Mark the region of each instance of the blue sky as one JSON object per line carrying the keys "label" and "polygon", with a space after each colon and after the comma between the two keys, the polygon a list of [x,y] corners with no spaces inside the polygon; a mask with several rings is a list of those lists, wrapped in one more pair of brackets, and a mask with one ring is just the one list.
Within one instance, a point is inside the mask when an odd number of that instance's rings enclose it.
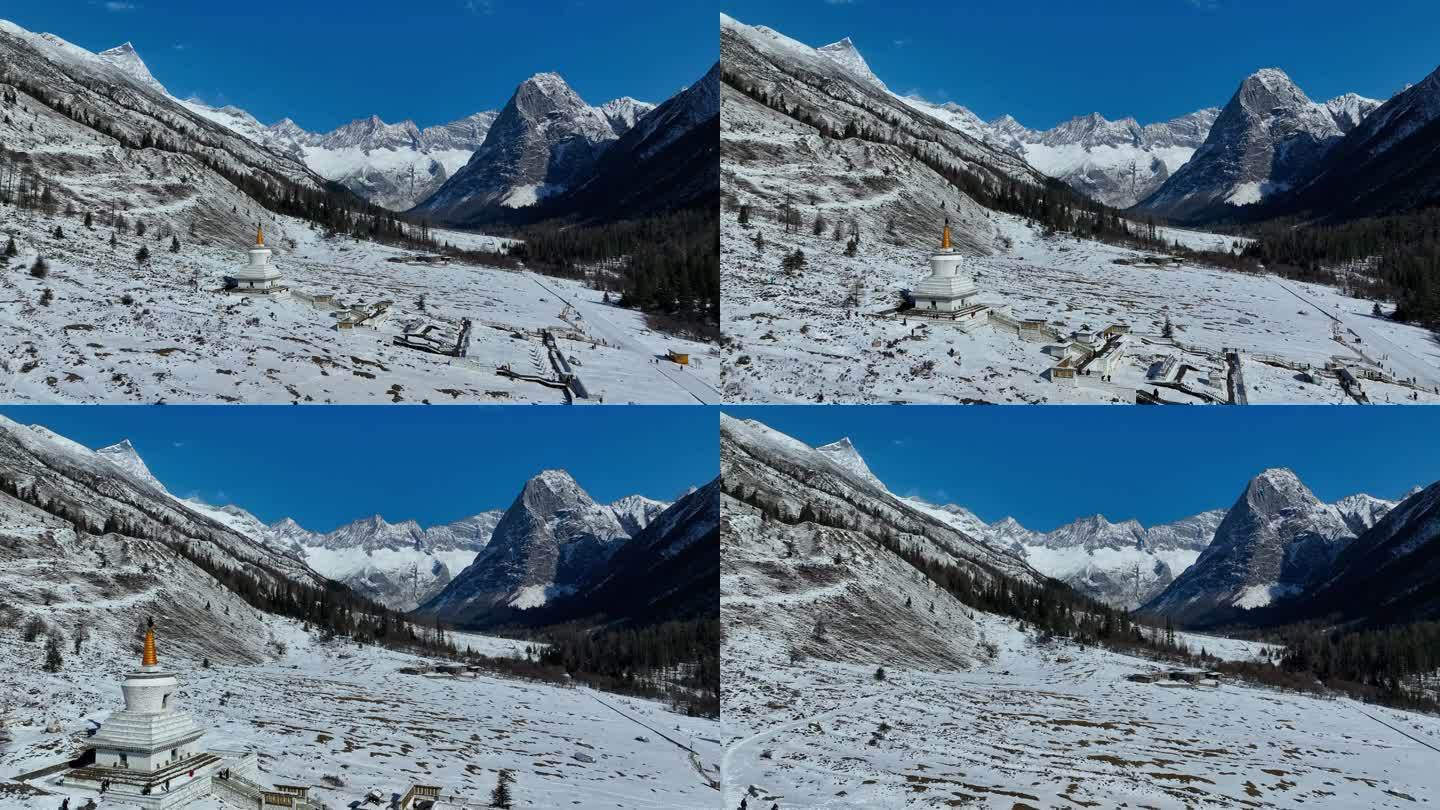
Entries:
{"label": "blue sky", "polygon": [[592,105],[627,95],[658,103],[699,78],[719,59],[714,6],[701,0],[409,0],[245,0],[236,3],[187,0],[4,0],[0,16],[33,31],[49,32],[95,52],[131,41],[154,74],[175,96],[197,95],[212,104],[237,104],[269,124],[287,115],[311,131],[325,131],[374,113],[389,122],[411,118],[422,126],[448,122],[485,109],[500,109],[520,82],[537,72],[558,71]]}
{"label": "blue sky", "polygon": [[286,515],[317,532],[378,513],[393,523],[414,518],[427,527],[510,505],[527,479],[545,468],[566,468],[597,501],[606,502],[634,493],[670,501],[690,487],[704,485],[718,475],[718,417],[707,408],[629,406],[597,408],[532,407],[198,406],[16,406],[0,408],[0,414],[23,424],[38,424],[95,449],[129,438],[153,473],[175,494],[217,504],[236,503],[270,523]]}
{"label": "blue sky", "polygon": [[1359,4],[1351,0],[1035,0],[1029,3],[915,0],[721,0],[720,9],[748,25],[766,25],[815,47],[850,36],[873,69],[896,93],[916,92],[933,101],[956,101],[988,120],[1009,112],[1029,128],[1046,129],[1074,116],[1098,111],[1111,120],[1134,115],[1143,125],[1226,103],[1244,77],[1263,67],[1282,67],[1313,100],[1326,100],[1350,91],[1384,100],[1408,83],[1418,82],[1439,66],[1440,3],[1430,0],[1396,0]]}
{"label": "blue sky", "polygon": [[1249,479],[1267,467],[1290,467],[1320,498],[1331,501],[1359,492],[1396,499],[1414,487],[1440,480],[1440,408],[1410,407],[1345,408],[1336,406],[1223,408],[1076,406],[925,407],[885,406],[793,406],[724,409],[731,416],[757,420],[815,446],[849,436],[874,473],[897,494],[965,506],[989,522],[1011,515],[1031,530],[1048,531],[1082,516],[1100,513],[1115,522],[1133,517],[1147,526],[1234,504]]}

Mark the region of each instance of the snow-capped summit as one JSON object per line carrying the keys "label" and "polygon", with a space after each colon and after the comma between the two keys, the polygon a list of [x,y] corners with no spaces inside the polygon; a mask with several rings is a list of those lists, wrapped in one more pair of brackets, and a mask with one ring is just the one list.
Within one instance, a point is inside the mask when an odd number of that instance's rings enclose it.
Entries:
{"label": "snow-capped summit", "polygon": [[321,137],[316,145],[332,150],[355,148],[366,150],[381,149],[418,149],[420,145],[420,131],[413,121],[407,120],[388,125],[379,116],[373,115],[353,121]]}
{"label": "snow-capped summit", "polygon": [[1351,126],[1348,116],[1364,114],[1365,105],[1340,103],[1334,109],[1311,101],[1283,70],[1267,67],[1244,79],[1228,104],[1222,110],[1203,145],[1193,158],[1139,205],[1145,210],[1178,219],[1201,220],[1221,214],[1229,207],[1257,203],[1302,183],[1344,135],[1342,125]]}
{"label": "snow-capped summit", "polygon": [[561,192],[584,180],[607,145],[618,137],[615,123],[600,110],[587,105],[557,72],[538,73],[522,82],[491,125],[484,143],[466,163],[416,208],[416,212],[446,222],[461,222],[492,209],[525,207]]}
{"label": "snow-capped summit", "polygon": [[598,108],[602,114],[611,124],[617,136],[623,135],[635,126],[638,121],[650,112],[655,109],[656,105],[634,99],[627,96],[607,102]]}
{"label": "snow-capped summit", "polygon": [[815,448],[820,453],[833,463],[845,470],[883,490],[885,486],[872,472],[849,438],[845,437],[836,442]]}
{"label": "snow-capped summit", "polygon": [[421,604],[419,611],[457,622],[475,621],[496,610],[534,608],[571,592],[603,569],[604,565],[631,536],[612,507],[597,504],[567,471],[549,468],[530,478],[496,525],[489,544],[444,589]]}
{"label": "snow-capped summit", "polygon": [[[1440,140],[1435,122],[1440,120],[1440,68],[1423,80],[1401,92],[1367,114],[1327,156],[1294,199],[1286,201],[1292,211],[1342,218],[1400,213],[1440,203]],[[1346,116],[1352,108],[1363,111],[1368,102],[1363,100],[1356,106],[1344,106]]]}
{"label": "snow-capped summit", "polygon": [[881,89],[886,89],[885,84],[873,72],[848,35],[840,41],[820,47],[816,50],[861,80],[870,83]]}
{"label": "snow-capped summit", "polygon": [[1352,92],[1330,100],[1324,105],[1343,133],[1348,133],[1355,129],[1368,115],[1383,104],[1384,102],[1364,97]]}
{"label": "snow-capped summit", "polygon": [[639,534],[644,529],[660,514],[666,510],[670,504],[633,493],[611,503],[607,507],[614,513],[624,529],[632,536]]}
{"label": "snow-capped summit", "polygon": [[1215,531],[1215,538],[1190,569],[1179,575],[1169,587],[1142,607],[1143,612],[1166,615],[1185,621],[1221,620],[1231,609],[1262,607],[1277,599],[1297,594],[1325,573],[1336,556],[1357,534],[1341,509],[1318,499],[1290,468],[1270,468],[1252,479]]}
{"label": "snow-capped summit", "polygon": [[126,42],[121,45],[99,53],[99,58],[116,68],[137,83],[157,91],[168,96],[168,92],[161,83],[156,80],[131,43]]}
{"label": "snow-capped summit", "polygon": [[118,443],[95,451],[100,456],[128,473],[138,480],[151,484],[163,492],[164,487],[159,480],[155,478],[131,442],[126,439]]}
{"label": "snow-capped summit", "polygon": [[959,105],[943,105],[939,111],[949,111],[947,122],[963,132],[1009,150],[1025,158],[1032,166],[1094,199],[1124,209],[1154,191],[1191,158],[1204,141],[1220,111],[1216,108],[1201,110],[1167,121],[1142,126],[1131,116],[1113,122],[1097,112],[1075,117],[1045,131],[1030,130],[1008,114],[986,125]]}

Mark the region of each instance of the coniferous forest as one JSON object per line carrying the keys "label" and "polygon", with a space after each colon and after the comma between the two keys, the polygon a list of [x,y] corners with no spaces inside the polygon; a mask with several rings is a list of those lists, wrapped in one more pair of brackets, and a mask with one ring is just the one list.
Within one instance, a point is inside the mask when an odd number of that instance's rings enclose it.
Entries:
{"label": "coniferous forest", "polygon": [[610,294],[614,303],[668,318],[679,328],[712,337],[718,333],[720,313],[719,272],[719,210],[694,208],[648,218],[596,225],[576,226],[553,222],[529,226],[518,234],[525,241],[512,247],[510,254],[543,273],[587,279],[592,285]]}

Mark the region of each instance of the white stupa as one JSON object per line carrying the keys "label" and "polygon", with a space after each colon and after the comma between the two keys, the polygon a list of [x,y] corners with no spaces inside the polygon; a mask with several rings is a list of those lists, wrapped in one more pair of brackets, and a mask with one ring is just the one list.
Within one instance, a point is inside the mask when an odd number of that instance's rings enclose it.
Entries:
{"label": "white stupa", "polygon": [[95,763],[72,769],[62,777],[62,786],[99,789],[103,783],[105,796],[123,803],[161,810],[180,806],[212,794],[212,778],[226,763],[225,757],[203,750],[199,742],[204,733],[189,715],[178,710],[179,682],[175,674],[159,667],[153,627],[147,629],[141,667],[127,674],[121,685],[126,708],[111,714],[91,740]]}
{"label": "white stupa", "polygon": [[288,293],[288,288],[282,284],[282,276],[278,269],[270,263],[272,252],[265,244],[262,225],[257,231],[256,245],[249,250],[249,263],[231,275],[225,277],[225,288],[227,292],[257,295],[276,295]]}
{"label": "white stupa", "polygon": [[911,291],[914,307],[910,314],[954,320],[966,326],[988,322],[989,307],[975,302],[978,291],[967,265],[967,258],[953,248],[948,219],[943,230],[941,249],[930,257],[931,274]]}

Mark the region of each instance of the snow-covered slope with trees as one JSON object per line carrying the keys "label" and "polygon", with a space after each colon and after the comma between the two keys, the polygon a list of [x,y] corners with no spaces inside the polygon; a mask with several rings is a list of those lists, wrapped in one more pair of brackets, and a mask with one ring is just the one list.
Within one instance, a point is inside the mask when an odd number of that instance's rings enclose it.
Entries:
{"label": "snow-covered slope with trees", "polygon": [[980,583],[993,582],[998,575],[1036,583],[1043,577],[1015,556],[959,531],[894,495],[848,460],[810,446],[759,423],[722,416],[720,446],[723,486],[721,534],[721,610],[727,633],[761,634],[797,659],[808,656],[855,663],[902,662],[919,667],[960,666],[974,659],[976,641],[968,611],[952,596],[922,577],[906,556],[959,567]]}
{"label": "snow-covered slope with trees", "polygon": [[1043,186],[1047,179],[1017,155],[980,140],[914,107],[881,84],[849,42],[815,49],[766,27],[749,26],[722,14],[720,31],[722,64],[721,115],[722,200],[725,207],[749,206],[768,215],[785,206],[807,226],[818,216],[825,220],[824,233],[859,231],[868,238],[879,234],[932,235],[938,223],[949,217],[960,245],[975,252],[990,252],[997,236],[981,207],[927,164],[912,159],[911,149],[921,143],[939,161],[989,182]]}

